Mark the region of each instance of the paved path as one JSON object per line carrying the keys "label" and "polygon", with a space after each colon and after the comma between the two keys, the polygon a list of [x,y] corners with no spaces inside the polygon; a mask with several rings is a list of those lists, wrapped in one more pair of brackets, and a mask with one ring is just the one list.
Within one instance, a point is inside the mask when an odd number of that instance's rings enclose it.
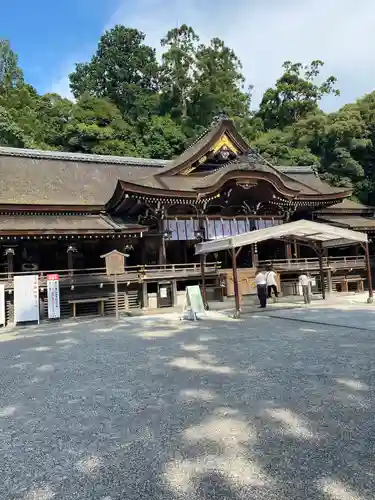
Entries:
{"label": "paved path", "polygon": [[0,336],[0,500],[199,500],[203,499],[290,500],[369,500],[375,497],[375,422],[374,418],[375,336],[373,332],[276,319],[258,315],[237,321],[208,319],[194,324],[159,318],[130,319],[118,324],[105,320],[31,328]]}

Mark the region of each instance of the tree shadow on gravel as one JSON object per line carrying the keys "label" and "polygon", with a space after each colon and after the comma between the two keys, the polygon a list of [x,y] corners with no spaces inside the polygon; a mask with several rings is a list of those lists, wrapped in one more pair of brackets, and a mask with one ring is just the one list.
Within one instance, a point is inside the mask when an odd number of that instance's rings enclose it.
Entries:
{"label": "tree shadow on gravel", "polygon": [[373,354],[375,341],[371,332],[309,327],[301,323],[269,319],[260,315],[238,321],[210,321],[188,323],[162,319],[115,322],[106,320],[32,331],[36,334],[14,335],[0,343],[0,463],[4,477],[0,487],[0,498],[30,500],[110,499],[169,500],[191,499],[272,500],[372,498],[374,489],[374,381]]}
{"label": "tree shadow on gravel", "polygon": [[283,309],[267,309],[264,314],[270,317],[281,319],[303,321],[303,322],[323,325],[344,327],[348,328],[369,330],[375,332],[375,308],[373,304],[359,307],[348,304],[342,306],[326,307],[313,307],[313,305],[306,307]]}

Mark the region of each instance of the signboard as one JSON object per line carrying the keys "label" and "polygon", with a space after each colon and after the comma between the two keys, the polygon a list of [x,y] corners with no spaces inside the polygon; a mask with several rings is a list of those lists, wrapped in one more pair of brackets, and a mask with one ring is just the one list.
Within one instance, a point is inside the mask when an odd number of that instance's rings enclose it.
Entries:
{"label": "signboard", "polygon": [[16,323],[20,322],[37,321],[39,322],[39,290],[38,275],[23,275],[23,276],[14,276],[14,322]]}
{"label": "signboard", "polygon": [[118,289],[117,275],[125,273],[125,254],[117,250],[114,250],[100,257],[105,259],[107,275],[114,275],[114,280],[115,302],[116,318],[119,319]]}
{"label": "signboard", "polygon": [[5,285],[0,285],[0,324],[4,326],[6,325],[6,320],[5,301]]}
{"label": "signboard", "polygon": [[48,274],[46,278],[47,278],[47,288],[48,310],[48,318],[53,319],[60,318],[60,302],[59,279],[59,274]]}
{"label": "signboard", "polygon": [[124,273],[124,260],[125,254],[115,250],[109,253],[102,256],[102,258],[105,258],[106,267],[107,275],[116,275]]}
{"label": "signboard", "polygon": [[187,286],[186,289],[185,301],[183,314],[187,315],[187,319],[191,319],[196,320],[198,314],[205,315],[206,313],[199,285],[194,285],[192,286]]}

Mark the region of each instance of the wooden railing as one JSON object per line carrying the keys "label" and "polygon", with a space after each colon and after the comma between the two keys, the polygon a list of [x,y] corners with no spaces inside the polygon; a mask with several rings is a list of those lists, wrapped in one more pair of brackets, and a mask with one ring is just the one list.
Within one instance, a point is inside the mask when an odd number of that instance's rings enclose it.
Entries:
{"label": "wooden railing", "polygon": [[[61,286],[72,286],[113,283],[113,276],[106,275],[106,269],[104,268],[94,268],[67,270],[67,269],[58,270],[27,272],[17,272],[10,275],[7,273],[0,273],[0,283],[5,284],[6,288],[13,288],[13,277],[18,276],[32,274],[39,274],[39,286],[46,286],[47,278],[47,274],[58,274]],[[141,266],[127,266],[123,274],[118,275],[118,283],[152,281],[157,281],[161,279],[184,279],[190,277],[195,277],[201,275],[200,263],[192,263],[188,264],[145,265]],[[207,263],[205,266],[205,272],[208,276],[217,275],[221,267],[221,262]]]}
{"label": "wooden railing", "polygon": [[[266,265],[272,263],[272,265],[276,271],[288,271],[315,270],[319,269],[319,258],[303,258],[301,259],[289,259],[260,261],[258,265]],[[323,259],[323,268],[346,269],[362,269],[366,267],[365,256],[347,256],[345,257],[332,257]]]}

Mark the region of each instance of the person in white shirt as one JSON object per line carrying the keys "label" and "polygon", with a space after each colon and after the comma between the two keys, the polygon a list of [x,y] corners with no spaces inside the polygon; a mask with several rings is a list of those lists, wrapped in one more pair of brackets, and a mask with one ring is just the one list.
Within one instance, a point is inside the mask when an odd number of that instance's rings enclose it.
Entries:
{"label": "person in white shirt", "polygon": [[309,304],[311,302],[310,289],[311,277],[307,274],[301,274],[299,277],[299,284],[301,285],[305,304]]}
{"label": "person in white shirt", "polygon": [[266,274],[267,294],[267,298],[271,299],[272,294],[272,290],[276,299],[278,297],[277,280],[277,276],[275,271],[274,271],[271,266]]}
{"label": "person in white shirt", "polygon": [[267,299],[267,281],[265,272],[262,270],[258,270],[258,271],[255,277],[255,283],[257,286],[257,292],[261,308],[265,308],[266,307]]}

